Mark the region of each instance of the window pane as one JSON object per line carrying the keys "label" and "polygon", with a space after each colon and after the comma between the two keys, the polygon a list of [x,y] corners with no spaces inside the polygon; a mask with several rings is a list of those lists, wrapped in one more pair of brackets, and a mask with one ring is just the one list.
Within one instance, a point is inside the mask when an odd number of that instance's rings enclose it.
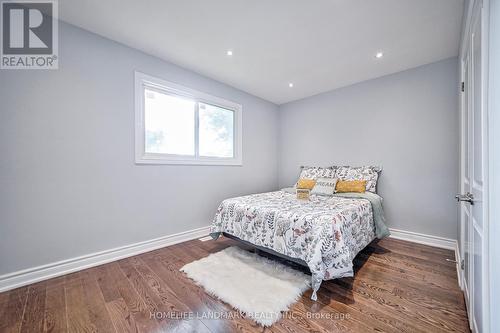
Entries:
{"label": "window pane", "polygon": [[210,104],[200,103],[199,106],[199,152],[200,156],[209,157],[233,157],[233,140],[234,118],[234,111],[211,105]]}
{"label": "window pane", "polygon": [[144,92],[145,96],[145,151],[148,153],[159,153],[181,155],[195,155],[195,102],[191,100],[162,93],[145,88]]}

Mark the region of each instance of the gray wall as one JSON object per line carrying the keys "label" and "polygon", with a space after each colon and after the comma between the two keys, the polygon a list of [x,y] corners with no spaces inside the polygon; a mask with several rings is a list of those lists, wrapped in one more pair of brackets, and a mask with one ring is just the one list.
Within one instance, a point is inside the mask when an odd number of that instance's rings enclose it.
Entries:
{"label": "gray wall", "polygon": [[382,165],[384,169],[379,184],[379,192],[383,197],[389,227],[457,239],[457,221],[456,204],[453,198],[458,189],[458,89],[457,58],[452,58],[406,71],[361,83],[280,106],[279,161],[279,183],[281,187],[289,186],[296,180],[300,165]]}
{"label": "gray wall", "polygon": [[[19,270],[209,225],[220,200],[237,195],[277,189],[277,106],[248,94],[145,54],[71,26],[60,23],[60,69],[53,71],[0,71],[0,275]],[[151,166],[134,164],[134,69],[242,104],[243,108],[243,166]]]}

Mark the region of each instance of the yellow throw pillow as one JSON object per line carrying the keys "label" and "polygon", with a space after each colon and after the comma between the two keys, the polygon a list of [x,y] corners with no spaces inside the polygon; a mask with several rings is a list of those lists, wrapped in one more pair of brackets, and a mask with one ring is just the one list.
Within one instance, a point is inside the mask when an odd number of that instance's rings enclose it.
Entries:
{"label": "yellow throw pillow", "polygon": [[298,189],[305,189],[312,190],[316,183],[316,181],[312,179],[308,179],[304,178],[303,179],[299,179],[297,186]]}
{"label": "yellow throw pillow", "polygon": [[335,192],[340,193],[352,192],[363,193],[365,192],[366,188],[367,181],[365,180],[359,180],[345,181],[339,180],[336,185],[336,187]]}

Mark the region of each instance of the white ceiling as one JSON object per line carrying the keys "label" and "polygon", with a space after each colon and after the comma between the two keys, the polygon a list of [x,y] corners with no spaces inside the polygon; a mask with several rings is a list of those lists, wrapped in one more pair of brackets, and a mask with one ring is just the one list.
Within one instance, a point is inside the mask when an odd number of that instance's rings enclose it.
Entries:
{"label": "white ceiling", "polygon": [[[156,56],[278,104],[284,103],[362,81],[458,55],[458,51],[463,7],[463,0],[215,0],[64,0],[60,2],[59,16],[64,21]],[[385,56],[379,60],[373,56],[381,49]],[[234,53],[231,58],[225,54],[229,48]],[[293,82],[294,88],[289,88],[288,83]]]}

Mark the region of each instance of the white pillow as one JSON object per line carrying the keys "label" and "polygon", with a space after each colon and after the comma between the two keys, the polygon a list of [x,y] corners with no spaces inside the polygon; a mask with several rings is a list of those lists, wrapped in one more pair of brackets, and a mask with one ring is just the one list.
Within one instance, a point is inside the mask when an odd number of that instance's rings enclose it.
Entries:
{"label": "white pillow", "polygon": [[330,196],[334,194],[336,185],[338,179],[336,178],[325,178],[321,177],[316,179],[316,183],[312,190],[311,189],[311,194],[323,195]]}
{"label": "white pillow", "polygon": [[[303,166],[302,168],[301,166],[301,171],[299,177],[299,179],[311,179],[316,180],[321,177],[334,178],[336,169],[333,167],[319,167]],[[297,181],[294,186],[295,187],[296,187],[298,180]]]}

